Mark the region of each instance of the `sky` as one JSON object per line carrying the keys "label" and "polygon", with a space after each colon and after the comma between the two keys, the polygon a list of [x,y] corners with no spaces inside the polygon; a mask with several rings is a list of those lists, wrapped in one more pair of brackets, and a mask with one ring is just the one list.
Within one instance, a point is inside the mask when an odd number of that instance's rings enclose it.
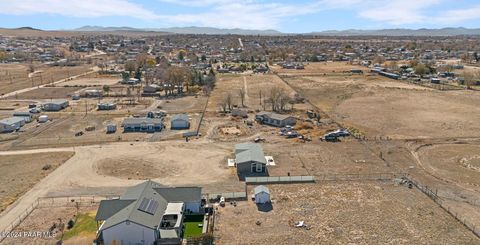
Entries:
{"label": "sky", "polygon": [[480,0],[474,0],[288,0],[0,0],[0,27],[11,28],[23,27],[27,26],[47,30],[72,29],[87,25],[108,26],[125,26],[139,28],[157,28],[195,26],[206,27],[252,29],[261,30],[272,29],[287,33],[303,33],[328,30],[407,28],[411,29],[454,27],[480,28]]}

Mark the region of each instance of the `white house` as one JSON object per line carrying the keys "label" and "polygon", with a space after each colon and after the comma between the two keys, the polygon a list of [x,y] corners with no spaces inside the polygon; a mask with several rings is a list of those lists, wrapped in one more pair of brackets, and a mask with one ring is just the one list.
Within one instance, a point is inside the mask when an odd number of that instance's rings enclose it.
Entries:
{"label": "white house", "polygon": [[21,127],[25,125],[25,119],[22,117],[10,117],[12,118],[8,118],[0,120],[0,133],[12,132],[17,130],[21,128]]}
{"label": "white house", "polygon": [[188,115],[184,114],[176,114],[178,115],[174,115],[171,120],[171,129],[188,129],[190,126],[189,119]]}
{"label": "white house", "polygon": [[270,193],[268,188],[262,185],[254,188],[254,190],[255,202],[258,204],[262,204],[266,203],[271,202],[270,197]]}
{"label": "white house", "polygon": [[160,132],[163,128],[164,127],[163,120],[158,118],[149,118],[146,117],[142,118],[128,118],[124,119],[123,123],[124,131],[127,132]]}
{"label": "white house", "polygon": [[150,180],[130,188],[118,199],[106,200],[101,201],[96,216],[96,221],[101,223],[97,233],[97,237],[94,244],[140,244],[144,245],[163,244],[181,244],[183,232],[183,221],[185,216],[191,213],[199,213],[201,205],[201,187],[165,187]]}

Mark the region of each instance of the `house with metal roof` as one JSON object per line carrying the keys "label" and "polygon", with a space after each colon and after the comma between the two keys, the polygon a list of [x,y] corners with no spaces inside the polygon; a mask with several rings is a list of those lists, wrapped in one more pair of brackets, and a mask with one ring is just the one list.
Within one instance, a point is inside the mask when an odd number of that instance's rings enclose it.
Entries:
{"label": "house with metal roof", "polygon": [[266,164],[267,164],[263,150],[260,144],[252,143],[243,143],[235,145],[235,165],[236,163],[237,174],[242,181],[245,177],[254,176],[264,176],[268,175]]}
{"label": "house with metal roof", "polygon": [[11,118],[7,118],[0,120],[0,133],[4,133],[13,132],[18,130],[23,126],[25,125],[25,118],[21,117],[9,117]]}
{"label": "house with metal roof", "polygon": [[190,126],[189,118],[187,114],[178,114],[171,117],[171,129],[181,130],[182,129],[188,129]]}
{"label": "house with metal roof", "polygon": [[45,111],[59,111],[69,106],[69,102],[66,100],[53,100],[55,101],[46,102],[42,104],[42,109]]}
{"label": "house with metal roof", "polygon": [[150,180],[127,189],[125,193],[118,199],[106,200],[101,201],[96,216],[96,221],[101,223],[97,233],[96,244],[181,244],[183,232],[183,223],[184,215],[190,213],[199,213],[201,205],[201,187],[166,187]]}
{"label": "house with metal roof", "polygon": [[292,116],[280,114],[272,112],[269,112],[263,111],[256,114],[256,120],[264,124],[265,124],[278,127],[284,127],[288,125],[292,126],[296,124],[296,119]]}
{"label": "house with metal roof", "polygon": [[164,127],[163,120],[160,118],[151,118],[145,117],[137,118],[132,117],[128,118],[125,118],[122,125],[124,128],[124,132],[160,132]]}

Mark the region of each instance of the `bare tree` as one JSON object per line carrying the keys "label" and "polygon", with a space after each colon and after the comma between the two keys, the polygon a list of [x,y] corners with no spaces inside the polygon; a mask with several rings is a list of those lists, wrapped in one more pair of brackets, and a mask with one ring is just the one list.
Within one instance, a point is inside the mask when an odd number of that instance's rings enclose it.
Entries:
{"label": "bare tree", "polygon": [[232,109],[233,101],[233,97],[231,93],[228,93],[225,97],[224,102],[228,108],[229,111],[233,110]]}
{"label": "bare tree", "polygon": [[480,79],[480,72],[477,70],[473,70],[471,71],[466,71],[463,73],[464,79],[464,85],[465,85],[467,89],[471,89],[471,86],[475,85]]}
{"label": "bare tree", "polygon": [[244,103],[246,95],[246,91],[244,87],[243,87],[238,91],[241,101],[241,102],[242,107],[245,107]]}

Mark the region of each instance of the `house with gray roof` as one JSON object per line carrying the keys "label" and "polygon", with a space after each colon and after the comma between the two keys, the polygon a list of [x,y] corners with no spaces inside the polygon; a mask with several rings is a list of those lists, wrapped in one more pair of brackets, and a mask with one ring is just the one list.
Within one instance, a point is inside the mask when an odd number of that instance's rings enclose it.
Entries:
{"label": "house with gray roof", "polygon": [[132,117],[128,118],[125,118],[122,125],[124,127],[124,131],[127,132],[159,132],[164,128],[164,124],[162,119],[160,118],[151,118],[145,117],[137,118]]}
{"label": "house with gray roof", "polygon": [[166,187],[150,180],[127,189],[125,193],[118,199],[106,200],[101,201],[96,216],[96,221],[101,223],[97,233],[96,244],[181,244],[183,233],[183,223],[184,215],[191,213],[199,213],[201,206],[201,187]]}
{"label": "house with gray roof", "polygon": [[235,161],[237,172],[237,174],[242,181],[246,177],[259,176],[267,176],[268,174],[267,168],[266,166],[267,162],[262,148],[260,144],[254,143],[243,143],[235,145]]}
{"label": "house with gray roof", "polygon": [[280,114],[272,112],[269,112],[263,111],[256,114],[256,120],[264,124],[265,124],[278,127],[284,127],[288,125],[292,126],[296,124],[296,119],[292,116]]}
{"label": "house with gray roof", "polygon": [[13,132],[19,130],[21,127],[25,125],[25,118],[23,117],[11,117],[9,118],[1,119],[0,122],[0,133],[4,133]]}
{"label": "house with gray roof", "polygon": [[42,109],[45,111],[59,111],[68,107],[69,105],[69,104],[68,100],[54,100],[52,101],[43,103],[42,105]]}

